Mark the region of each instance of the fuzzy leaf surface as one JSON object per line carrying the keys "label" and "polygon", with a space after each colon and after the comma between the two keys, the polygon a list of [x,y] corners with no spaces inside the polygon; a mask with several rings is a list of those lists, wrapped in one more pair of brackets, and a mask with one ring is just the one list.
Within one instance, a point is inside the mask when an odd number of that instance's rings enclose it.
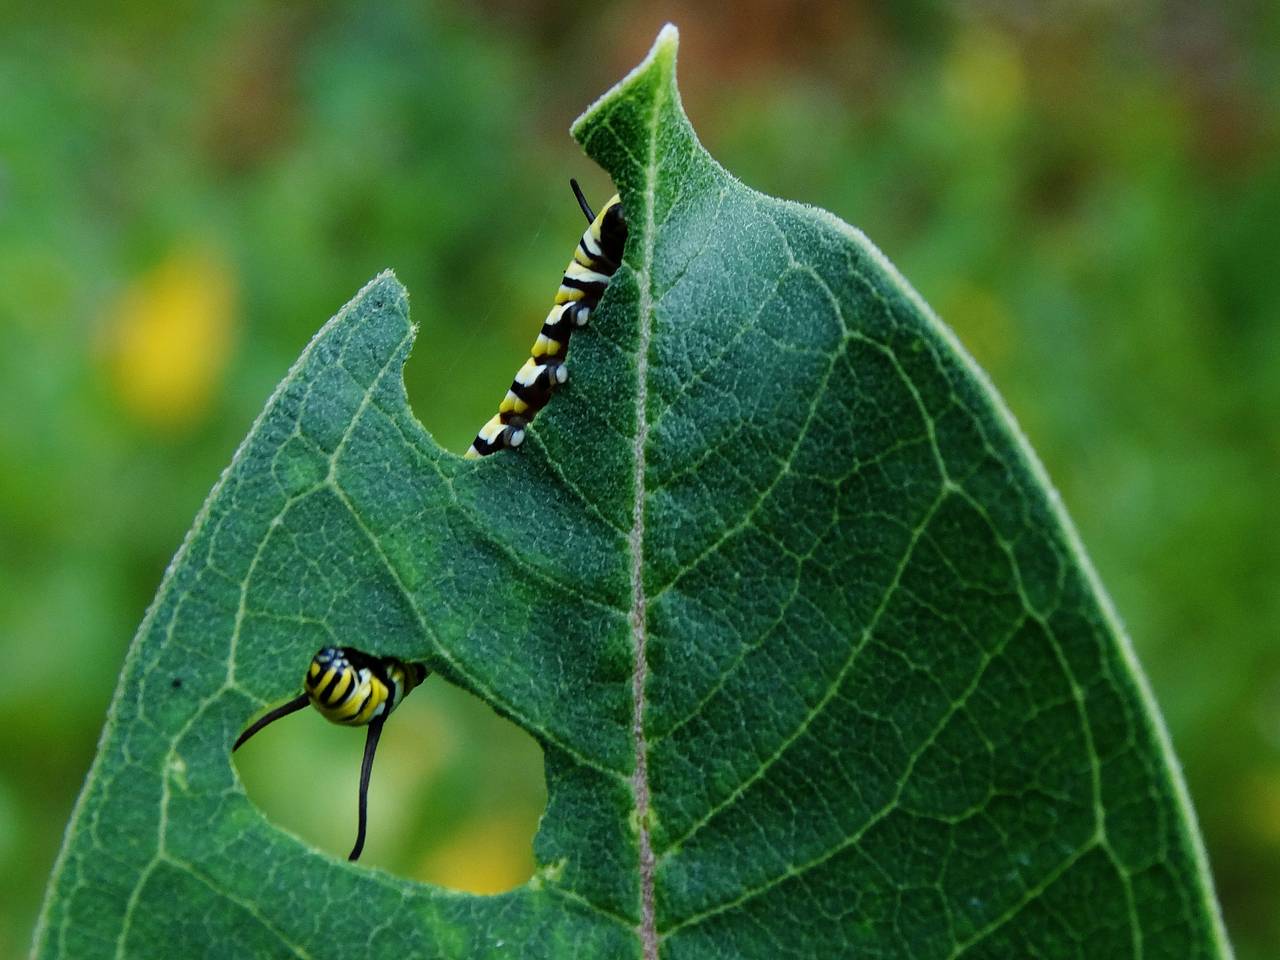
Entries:
{"label": "fuzzy leaf surface", "polygon": [[[1049,484],[999,399],[944,326],[863,236],[827,212],[765,197],[736,182],[697,143],[675,89],[675,31],[667,28],[643,63],[580,118],[573,133],[618,185],[631,229],[625,258],[589,328],[573,338],[572,379],[534,424],[524,449],[473,464],[439,448],[408,409],[400,372],[414,337],[405,292],[390,274],[376,279],[322,329],[274,394],[195,521],[131,647],[97,756],[73,816],[36,937],[38,957],[614,957],[1209,958],[1228,956],[1190,810],[1158,717],[1121,631]],[[463,896],[332,859],[272,826],[245,796],[230,760],[230,742],[256,712],[293,694],[311,653],[332,642],[427,662],[531,733],[545,748],[549,804],[535,844],[540,869],[528,885],[500,897]]]}

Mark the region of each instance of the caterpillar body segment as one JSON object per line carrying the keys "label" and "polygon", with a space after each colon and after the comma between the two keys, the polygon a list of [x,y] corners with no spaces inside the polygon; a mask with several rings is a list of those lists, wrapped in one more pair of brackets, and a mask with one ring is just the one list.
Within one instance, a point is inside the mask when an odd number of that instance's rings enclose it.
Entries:
{"label": "caterpillar body segment", "polygon": [[464,455],[467,459],[477,459],[502,449],[518,447],[524,441],[529,421],[547,404],[554,389],[568,380],[564,363],[573,329],[585,326],[621,262],[627,231],[619,195],[614,195],[597,214],[592,211],[576,182],[571,180],[571,185],[589,222],[564,273],[553,304],[531,349],[529,357],[517,372],[496,414],[481,429]]}
{"label": "caterpillar body segment", "polygon": [[353,648],[326,647],[317,653],[309,665],[303,686],[310,702],[326,719],[338,724],[356,726],[367,725],[377,718],[388,716],[407,694],[424,680],[427,672],[425,666],[419,663],[409,663],[390,657],[376,657]]}

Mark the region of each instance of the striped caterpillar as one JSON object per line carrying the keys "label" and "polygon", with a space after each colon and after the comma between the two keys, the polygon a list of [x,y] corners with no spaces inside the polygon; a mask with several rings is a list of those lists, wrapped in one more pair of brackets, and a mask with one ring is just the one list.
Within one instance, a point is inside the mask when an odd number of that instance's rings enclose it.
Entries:
{"label": "striped caterpillar", "polygon": [[425,680],[429,672],[424,664],[408,662],[392,657],[379,657],[351,647],[325,647],[315,654],[303,679],[303,692],[293,699],[262,716],[242,732],[232,747],[233,752],[268,725],[311,704],[330,722],[343,725],[368,727],[359,788],[357,838],[348,859],[353,861],[359,858],[365,842],[367,819],[367,794],[374,756],[385,720],[409,692]]}
{"label": "striped caterpillar", "polygon": [[627,234],[627,227],[619,196],[615,194],[597,214],[592,211],[575,179],[570,184],[589,225],[583,234],[566,269],[552,307],[530,352],[530,356],[517,372],[496,414],[481,429],[464,455],[467,459],[477,459],[502,449],[518,447],[524,440],[528,424],[549,400],[553,389],[568,380],[564,363],[573,329],[585,326],[593,309],[597,306],[610,279],[619,267]]}

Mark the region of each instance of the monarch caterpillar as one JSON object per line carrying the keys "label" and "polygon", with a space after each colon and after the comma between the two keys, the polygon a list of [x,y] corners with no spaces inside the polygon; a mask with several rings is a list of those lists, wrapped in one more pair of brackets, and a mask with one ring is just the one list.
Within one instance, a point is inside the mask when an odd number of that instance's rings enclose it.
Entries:
{"label": "monarch caterpillar", "polygon": [[385,720],[412,689],[422,683],[430,673],[424,664],[403,661],[393,657],[378,657],[350,647],[326,647],[317,652],[311,661],[303,681],[303,693],[255,721],[234,741],[233,752],[264,727],[311,704],[327,719],[338,724],[368,727],[360,778],[357,838],[348,860],[357,860],[362,851],[366,836],[368,786],[375,752]]}
{"label": "monarch caterpillar", "polygon": [[528,424],[548,401],[553,388],[568,379],[564,363],[572,330],[586,325],[591,312],[598,304],[610,279],[619,267],[627,234],[627,227],[619,195],[614,195],[597,214],[593,212],[576,181],[571,179],[570,184],[589,225],[583,234],[566,269],[552,307],[530,352],[530,356],[517,372],[496,414],[481,429],[464,456],[469,459],[477,459],[507,447],[517,447],[523,442]]}

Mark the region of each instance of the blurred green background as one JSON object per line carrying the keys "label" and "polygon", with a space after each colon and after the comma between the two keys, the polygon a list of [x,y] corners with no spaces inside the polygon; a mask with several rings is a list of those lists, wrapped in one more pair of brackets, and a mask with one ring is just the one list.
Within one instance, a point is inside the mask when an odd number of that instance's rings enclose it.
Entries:
{"label": "blurred green background", "polygon": [[[127,643],[196,510],[271,389],[317,327],[379,269],[391,265],[409,288],[422,333],[406,373],[415,410],[440,442],[461,452],[526,351],[582,224],[565,179],[576,174],[598,204],[611,189],[566,135],[572,118],[643,55],[664,19],[679,24],[685,106],[712,153],[753,187],[826,207],[865,230],[958,332],[1004,394],[1045,462],[1130,630],[1171,729],[1200,815],[1228,926],[1243,960],[1273,957],[1280,941],[1280,103],[1280,7],[1273,3],[1061,3],[875,4],[737,3],[732,15],[694,4],[521,2],[274,5],[228,0],[0,13],[0,656],[6,680],[0,714],[0,956],[23,955],[62,830],[89,762]],[[544,801],[540,754],[532,740],[467,696],[432,680],[389,727],[374,782],[368,863],[455,887],[492,892],[520,883],[532,868],[528,846]],[[353,838],[355,782],[363,738],[304,714],[257,740],[239,762],[251,793],[276,821],[341,856]],[[336,789],[308,770],[334,769]]]}

